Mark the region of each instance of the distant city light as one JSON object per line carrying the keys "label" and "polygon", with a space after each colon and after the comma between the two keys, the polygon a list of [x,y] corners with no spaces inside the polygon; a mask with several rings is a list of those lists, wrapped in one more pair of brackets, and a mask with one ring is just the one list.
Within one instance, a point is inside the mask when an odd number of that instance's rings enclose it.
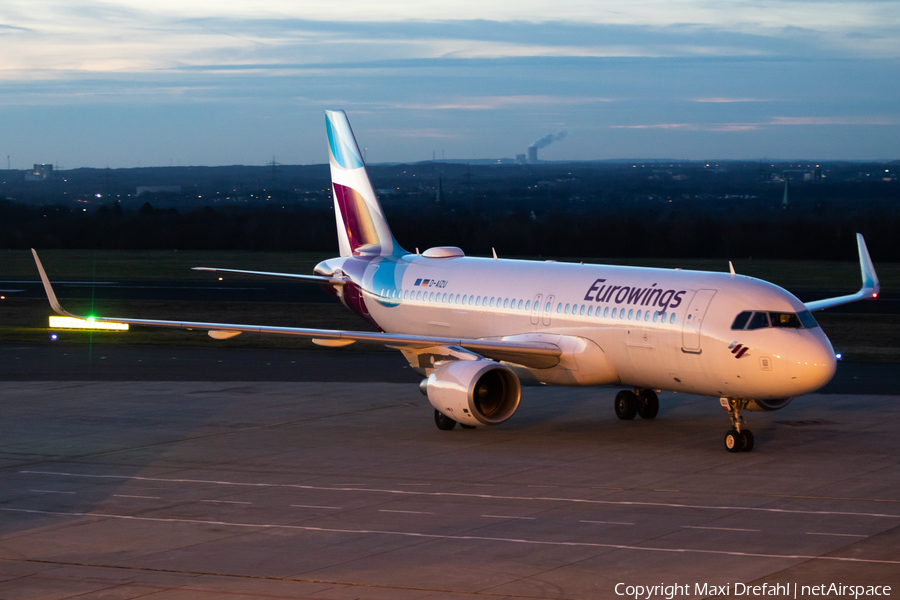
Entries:
{"label": "distant city light", "polygon": [[838,360],[842,360],[842,354],[840,353],[836,353],[835,357],[837,361]]}
{"label": "distant city light", "polygon": [[56,341],[57,339],[57,335],[55,334],[51,334],[50,337],[51,341]]}

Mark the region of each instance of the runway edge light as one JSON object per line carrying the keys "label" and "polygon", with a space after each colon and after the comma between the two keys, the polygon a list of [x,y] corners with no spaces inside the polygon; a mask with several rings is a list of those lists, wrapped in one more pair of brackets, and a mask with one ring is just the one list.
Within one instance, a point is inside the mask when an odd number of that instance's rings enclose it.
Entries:
{"label": "runway edge light", "polygon": [[126,331],[129,329],[129,325],[125,323],[107,322],[95,322],[92,317],[87,320],[69,317],[55,316],[49,316],[49,324],[51,329],[84,329],[99,330]]}

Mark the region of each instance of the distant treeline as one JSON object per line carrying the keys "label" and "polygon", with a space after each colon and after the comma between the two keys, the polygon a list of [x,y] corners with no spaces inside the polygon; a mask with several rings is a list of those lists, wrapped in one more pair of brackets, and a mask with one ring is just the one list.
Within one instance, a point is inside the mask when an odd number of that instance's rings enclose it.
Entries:
{"label": "distant treeline", "polygon": [[[398,204],[384,205],[395,237],[408,251],[439,245],[457,245],[470,255],[490,255],[492,246],[505,256],[586,257],[776,258],[852,260],[856,255],[854,233],[864,232],[872,255],[880,261],[900,261],[900,244],[896,243],[900,224],[900,210],[891,204],[842,210],[782,209],[705,212],[698,206],[666,211],[653,204],[619,212],[577,205],[545,212],[499,206],[478,205],[470,208],[461,205],[428,202],[411,209]],[[148,203],[130,212],[116,205],[87,211],[60,206],[33,206],[0,200],[0,248],[133,249],[257,250],[276,251],[337,251],[334,213],[329,207],[293,205],[284,207],[261,206],[209,208],[179,212],[174,209],[157,209]]]}

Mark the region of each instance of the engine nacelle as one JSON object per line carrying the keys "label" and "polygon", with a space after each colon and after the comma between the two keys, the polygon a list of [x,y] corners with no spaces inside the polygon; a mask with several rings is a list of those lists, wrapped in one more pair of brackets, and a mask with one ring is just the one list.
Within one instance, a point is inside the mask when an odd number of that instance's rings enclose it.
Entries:
{"label": "engine nacelle", "polygon": [[521,388],[519,380],[509,368],[489,360],[463,360],[448,363],[439,367],[423,382],[428,400],[434,408],[451,419],[465,425],[496,425],[509,419],[516,412],[521,396]]}
{"label": "engine nacelle", "polygon": [[787,406],[792,401],[793,397],[786,397],[788,398],[771,399],[765,400],[753,399],[749,400],[746,409],[752,411],[766,411],[764,412],[779,410]]}

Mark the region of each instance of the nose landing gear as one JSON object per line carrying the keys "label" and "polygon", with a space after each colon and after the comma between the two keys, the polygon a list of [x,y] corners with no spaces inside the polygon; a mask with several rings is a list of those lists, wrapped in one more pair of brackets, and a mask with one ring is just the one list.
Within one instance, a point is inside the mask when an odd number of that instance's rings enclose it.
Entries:
{"label": "nose landing gear", "polygon": [[742,451],[747,452],[752,451],[754,444],[754,437],[750,430],[743,428],[744,422],[742,414],[743,409],[748,405],[749,401],[745,399],[733,398],[720,398],[720,402],[725,409],[728,410],[733,429],[728,432],[723,440],[727,451],[734,453]]}

